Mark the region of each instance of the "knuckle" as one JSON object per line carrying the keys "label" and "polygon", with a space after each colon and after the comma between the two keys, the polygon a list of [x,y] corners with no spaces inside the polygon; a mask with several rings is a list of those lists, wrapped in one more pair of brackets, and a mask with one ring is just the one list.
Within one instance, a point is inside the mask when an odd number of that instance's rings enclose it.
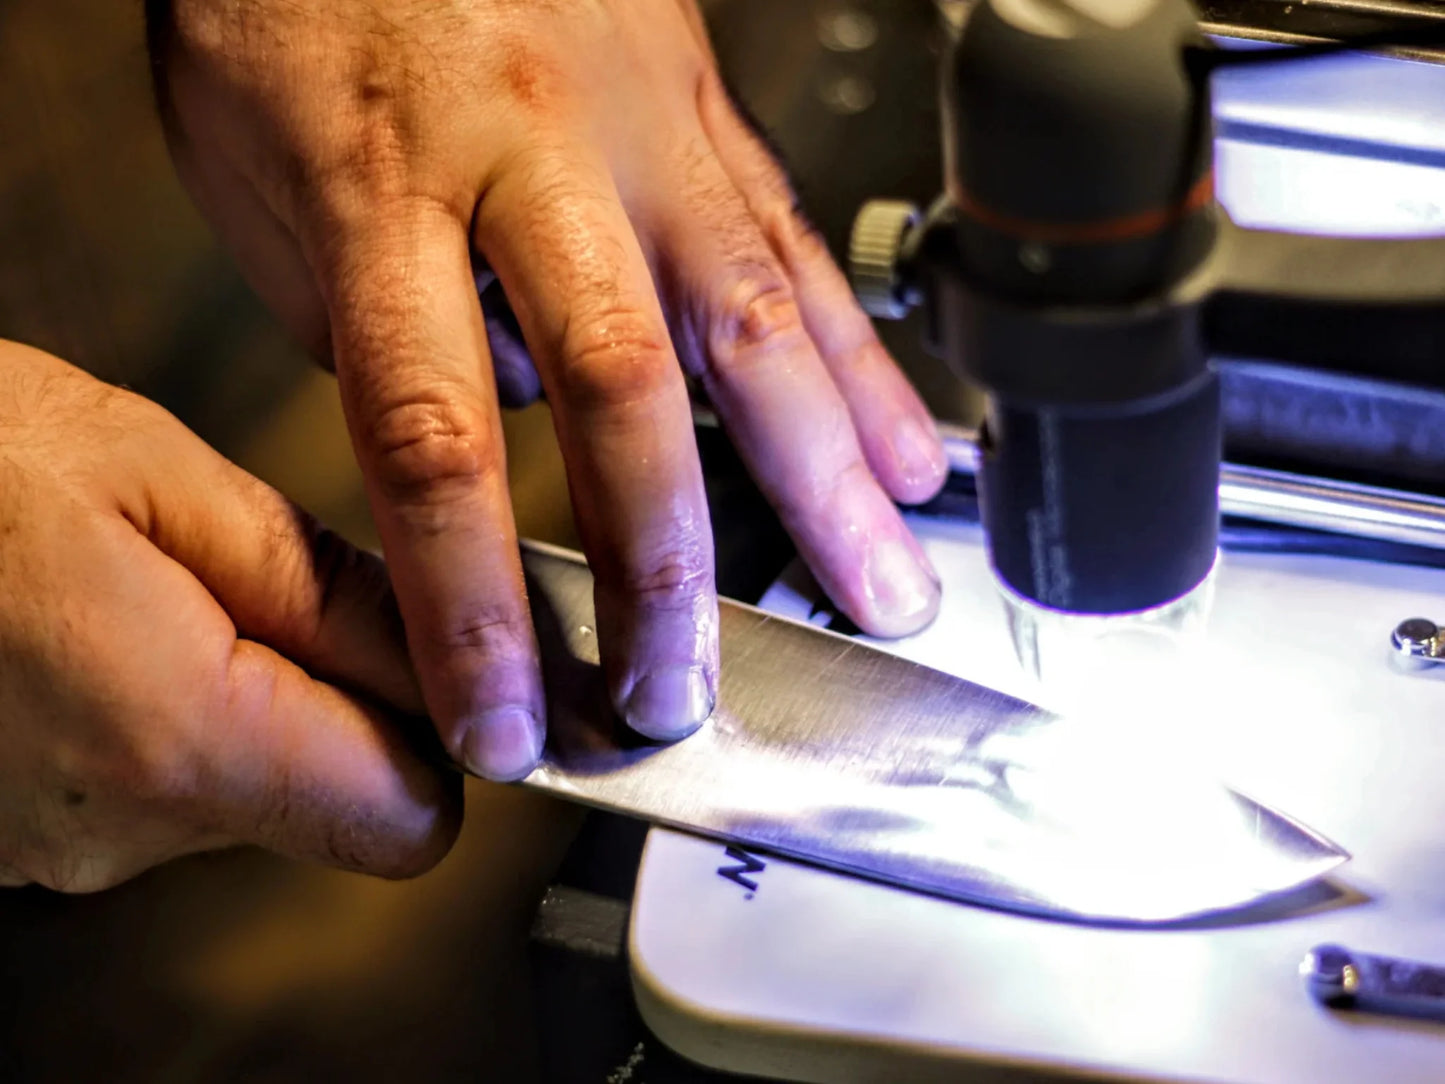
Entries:
{"label": "knuckle", "polygon": [[394,101],[395,92],[384,83],[365,82],[357,88],[357,100],[349,118],[346,136],[313,160],[297,159],[286,162],[286,191],[293,193],[305,212],[316,212],[323,221],[333,220],[354,231],[376,221],[379,214],[403,223],[411,215],[438,207],[445,214],[466,220],[459,193],[422,170],[416,151],[423,137],[414,119]]}
{"label": "knuckle", "polygon": [[329,162],[311,167],[313,176],[305,177],[297,186],[303,193],[316,193],[326,210],[350,225],[364,214],[367,207],[401,208],[411,193],[411,180],[405,165],[404,136],[391,121],[374,114],[367,114],[357,119],[350,137]]}
{"label": "knuckle", "polygon": [[489,659],[515,657],[524,652],[530,653],[531,632],[526,613],[520,604],[498,599],[470,607],[463,613],[439,625],[430,635],[432,646],[446,653],[465,652],[478,654]]}
{"label": "knuckle", "polygon": [[497,43],[498,63],[495,70],[500,87],[509,99],[525,109],[539,113],[555,111],[570,94],[570,79],[565,68],[548,52],[538,47],[535,37],[527,34],[512,34],[504,37]]}
{"label": "knuckle", "polygon": [[[460,174],[437,163],[423,151],[432,136],[384,75],[361,79],[339,133],[328,138],[312,156],[281,156],[260,164],[298,229],[298,238],[321,270],[335,273],[345,261],[344,251],[352,238],[366,238],[370,244],[410,242],[410,232],[433,215],[465,225],[471,215],[474,195]],[[406,267],[401,264],[391,278],[400,278]]]}
{"label": "knuckle", "polygon": [[653,400],[667,388],[675,374],[671,356],[671,344],[665,330],[636,310],[617,310],[591,316],[568,325],[561,350],[564,357],[561,386],[570,406],[585,411],[607,411]]}
{"label": "knuckle", "polygon": [[715,577],[712,556],[704,544],[675,549],[644,564],[621,569],[619,587],[623,593],[637,599],[647,606],[663,609],[691,609],[696,599],[715,592]]}
{"label": "knuckle", "polygon": [[448,399],[410,400],[379,411],[368,433],[369,455],[376,480],[386,498],[403,505],[441,505],[491,483],[504,471],[500,448],[492,435],[479,407]]}
{"label": "knuckle", "polygon": [[712,363],[719,376],[727,376],[731,370],[782,352],[796,349],[803,345],[806,335],[794,292],[782,276],[757,270],[741,274],[728,290],[715,318],[710,338]]}

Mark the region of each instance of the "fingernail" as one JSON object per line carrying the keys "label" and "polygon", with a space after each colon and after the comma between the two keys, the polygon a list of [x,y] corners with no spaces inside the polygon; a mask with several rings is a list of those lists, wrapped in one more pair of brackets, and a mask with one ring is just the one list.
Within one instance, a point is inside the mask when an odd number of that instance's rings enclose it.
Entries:
{"label": "fingernail", "polygon": [[636,682],[628,698],[623,713],[627,725],[642,735],[658,740],[669,741],[682,738],[697,730],[711,715],[715,705],[715,695],[703,667],[670,666],[651,671]]}
{"label": "fingernail", "polygon": [[543,744],[542,729],[533,713],[518,707],[506,707],[487,712],[471,722],[462,747],[465,767],[475,774],[497,782],[515,781],[528,775],[540,759]]}
{"label": "fingernail", "polygon": [[930,433],[913,415],[905,415],[896,427],[894,445],[899,458],[905,480],[911,487],[932,488],[946,475],[948,467],[946,452],[936,432]]}
{"label": "fingernail", "polygon": [[869,558],[866,571],[866,588],[875,619],[875,633],[884,636],[900,636],[916,631],[928,623],[937,612],[941,591],[938,576],[925,556],[917,555],[902,539],[892,539],[881,543],[874,548]]}

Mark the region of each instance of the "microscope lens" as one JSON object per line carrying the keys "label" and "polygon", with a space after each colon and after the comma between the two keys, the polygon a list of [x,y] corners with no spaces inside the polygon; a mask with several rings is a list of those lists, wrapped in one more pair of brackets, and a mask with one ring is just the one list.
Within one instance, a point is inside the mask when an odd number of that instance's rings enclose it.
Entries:
{"label": "microscope lens", "polygon": [[1029,674],[1072,703],[1092,691],[1136,684],[1146,672],[1158,680],[1180,668],[1182,643],[1203,629],[1210,606],[1218,540],[1219,386],[1213,371],[1178,392],[1146,403],[1081,411],[1013,407],[997,401],[991,402],[979,475],[981,501],[993,568],[1003,596],[1018,657]]}
{"label": "microscope lens", "polygon": [[1218,477],[1220,454],[1220,402],[1217,376],[1207,368],[1198,378],[1176,391],[1146,401],[1072,408],[1013,406],[994,397],[987,417],[979,478],[983,513],[995,572],[1011,591],[1046,608],[1074,613],[1117,614],[1149,610],[1173,602],[1199,585],[1214,565],[1218,535]]}

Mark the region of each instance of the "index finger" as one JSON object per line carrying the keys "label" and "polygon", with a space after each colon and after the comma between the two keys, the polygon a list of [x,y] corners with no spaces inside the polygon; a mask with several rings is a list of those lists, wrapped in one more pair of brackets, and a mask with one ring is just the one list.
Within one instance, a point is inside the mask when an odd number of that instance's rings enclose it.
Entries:
{"label": "index finger", "polygon": [[538,655],[525,596],[519,551],[506,480],[504,443],[484,325],[475,290],[466,227],[446,207],[424,199],[399,199],[383,209],[369,209],[363,221],[338,223],[338,239],[323,264],[322,285],[329,311],[334,355],[346,415],[391,573],[426,704],[448,749],[458,762],[489,779],[518,779],[532,769],[542,750],[544,709]]}

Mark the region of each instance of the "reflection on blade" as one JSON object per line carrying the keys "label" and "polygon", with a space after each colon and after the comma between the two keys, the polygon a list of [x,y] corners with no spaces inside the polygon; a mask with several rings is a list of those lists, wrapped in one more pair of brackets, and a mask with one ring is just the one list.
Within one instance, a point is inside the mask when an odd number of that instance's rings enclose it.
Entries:
{"label": "reflection on blade", "polygon": [[575,555],[533,547],[524,556],[550,697],[549,752],[524,785],[585,803],[939,895],[1050,916],[1122,923],[1164,923],[1240,908],[1313,881],[1348,858],[1339,848],[1288,818],[1150,752],[1141,759],[1127,734],[1093,727],[824,631],[725,601],[721,611],[722,670],[717,711],[700,733],[672,746],[654,746],[630,737],[610,718],[596,654],[590,573]]}

